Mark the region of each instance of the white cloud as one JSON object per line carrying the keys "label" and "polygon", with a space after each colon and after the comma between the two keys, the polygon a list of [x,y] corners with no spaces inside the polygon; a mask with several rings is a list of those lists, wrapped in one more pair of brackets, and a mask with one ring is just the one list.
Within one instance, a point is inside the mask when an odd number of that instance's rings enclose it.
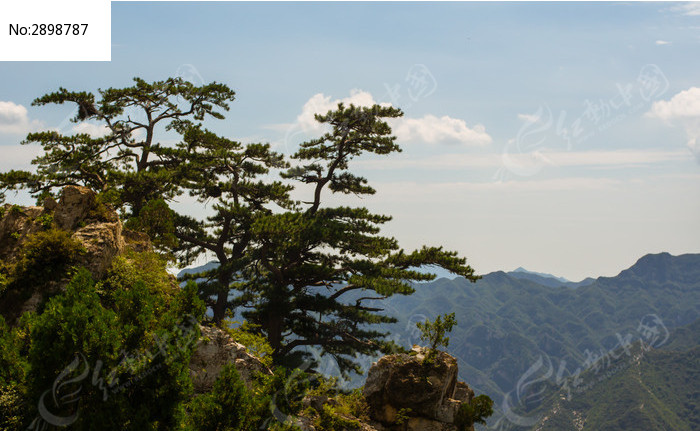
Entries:
{"label": "white cloud", "polygon": [[[314,114],[325,114],[329,111],[335,109],[340,102],[346,105],[353,104],[356,106],[372,106],[377,103],[369,92],[353,89],[348,97],[340,99],[331,99],[331,96],[325,96],[322,92],[313,96],[304,104],[301,114],[297,117],[297,121],[304,131],[308,132],[321,130],[322,126],[314,118]],[[382,106],[390,106],[390,103],[381,103]]]}
{"label": "white cloud", "polygon": [[700,88],[696,87],[692,87],[687,90],[682,91],[675,95],[669,101],[658,101],[653,104],[650,111],[646,115],[650,117],[658,118],[670,124],[679,123],[684,127],[688,137],[687,145],[700,164]]}
{"label": "white cloud", "polygon": [[[687,158],[687,153],[683,151],[667,151],[657,150],[647,151],[625,150],[614,151],[550,152],[540,152],[535,156],[531,154],[511,154],[510,158],[519,163],[531,163],[533,157],[539,157],[542,164],[558,167],[597,167],[620,168],[648,166],[654,164],[683,160]],[[498,168],[503,166],[503,154],[445,154],[419,158],[410,158],[404,155],[399,155],[386,160],[359,160],[355,162],[358,167],[366,169],[378,170],[397,169],[426,169],[449,170],[488,168]]]}
{"label": "white cloud", "polygon": [[672,161],[682,160],[686,157],[686,153],[678,151],[655,151],[618,150],[614,151],[602,151],[568,152],[544,153],[553,165],[562,167],[585,166],[618,166],[622,167],[641,166]]}
{"label": "white cloud", "polygon": [[77,124],[72,127],[72,132],[76,134],[87,134],[94,138],[103,137],[109,133],[109,128],[104,125],[99,125],[92,123],[82,122]]}
{"label": "white cloud", "polygon": [[685,3],[671,7],[672,11],[680,13],[687,16],[700,16],[700,2],[685,2]]}
{"label": "white cloud", "polygon": [[679,118],[688,117],[700,118],[700,88],[696,87],[691,87],[690,89],[682,91],[674,96],[668,101],[658,101],[653,104],[648,115],[662,119],[667,121]]}
{"label": "white cloud", "polygon": [[624,185],[626,181],[608,178],[571,177],[569,178],[557,178],[537,180],[516,180],[500,182],[493,181],[485,182],[442,182],[436,183],[408,182],[393,182],[377,185],[382,200],[393,199],[400,200],[412,198],[416,201],[427,202],[448,199],[470,192],[491,192],[499,191],[522,192],[545,192],[583,190],[608,190]]}
{"label": "white cloud", "polygon": [[15,144],[13,145],[0,145],[0,171],[4,172],[13,169],[30,170],[32,166],[30,161],[44,153],[42,149],[39,145],[25,145]]}
{"label": "white cloud", "polygon": [[[486,133],[484,126],[478,124],[470,128],[465,121],[447,116],[438,117],[434,115],[426,115],[421,118],[409,118],[405,117],[389,120],[395,134],[400,141],[419,141],[432,144],[437,143],[456,143],[468,145],[486,145],[492,142],[492,138]],[[304,105],[301,112],[297,118],[297,123],[304,132],[320,132],[323,128],[314,118],[314,114],[324,114],[337,107],[338,103],[351,104],[358,106],[370,106],[377,104],[384,106],[391,106],[391,103],[378,103],[370,92],[355,89],[350,91],[350,96],[342,99],[334,99],[321,93],[312,96]]]}
{"label": "white cloud", "polygon": [[456,143],[471,146],[484,146],[490,144],[492,140],[491,136],[487,134],[484,125],[477,124],[470,129],[464,120],[454,118],[447,116],[437,117],[433,115],[427,115],[421,118],[405,118],[394,121],[394,131],[399,141],[415,141],[424,142],[432,144],[439,143]]}
{"label": "white cloud", "polygon": [[25,134],[40,127],[41,123],[35,120],[31,121],[28,117],[27,109],[23,105],[18,105],[10,101],[0,101],[0,133],[15,134]]}
{"label": "white cloud", "polygon": [[655,43],[655,44],[660,46],[663,45],[668,45],[672,43],[667,41],[661,40],[657,40]]}

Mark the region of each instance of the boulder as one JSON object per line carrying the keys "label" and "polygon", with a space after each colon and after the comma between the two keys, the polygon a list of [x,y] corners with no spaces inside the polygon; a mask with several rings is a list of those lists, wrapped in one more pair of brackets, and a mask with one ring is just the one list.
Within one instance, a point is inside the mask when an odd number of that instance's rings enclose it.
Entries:
{"label": "boulder", "polygon": [[370,418],[379,422],[389,429],[405,429],[417,431],[446,430],[456,430],[454,424],[455,416],[462,403],[471,401],[474,392],[464,383],[457,381],[458,367],[456,359],[447,353],[439,351],[429,358],[429,350],[415,345],[411,352],[386,356],[380,359],[370,368],[364,388],[364,394],[370,408]]}
{"label": "boulder", "polygon": [[189,367],[193,382],[195,393],[202,393],[211,390],[216,379],[225,365],[233,363],[246,385],[250,388],[253,378],[259,373],[272,375],[272,371],[262,363],[260,359],[248,353],[245,346],[236,342],[224,331],[215,327],[200,326],[201,335],[191,359]]}
{"label": "boulder", "polygon": [[125,242],[122,236],[122,224],[118,221],[116,222],[106,222],[89,224],[76,230],[72,236],[81,242],[86,252],[81,258],[81,262],[92,274],[96,278],[101,278],[107,271],[111,265],[113,259],[124,251],[125,247]]}
{"label": "boulder", "polygon": [[55,206],[50,200],[45,204],[47,209],[54,206],[54,220],[59,228],[69,231],[73,231],[81,225],[90,222],[118,222],[118,216],[115,210],[108,205],[98,202],[97,196],[95,192],[85,187],[77,186],[66,186],[62,191],[61,197],[59,203]]}

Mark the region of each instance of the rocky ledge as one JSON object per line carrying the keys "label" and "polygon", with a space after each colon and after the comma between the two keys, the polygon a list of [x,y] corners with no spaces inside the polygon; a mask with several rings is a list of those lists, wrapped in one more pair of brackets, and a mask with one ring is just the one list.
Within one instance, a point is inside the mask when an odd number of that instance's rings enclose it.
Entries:
{"label": "rocky ledge", "polygon": [[369,370],[363,393],[370,407],[370,417],[381,425],[377,429],[419,431],[457,430],[455,422],[457,412],[462,404],[471,402],[475,394],[466,383],[457,381],[458,369],[456,358],[444,352],[436,351],[431,357],[429,349],[415,346],[410,352],[382,357]]}

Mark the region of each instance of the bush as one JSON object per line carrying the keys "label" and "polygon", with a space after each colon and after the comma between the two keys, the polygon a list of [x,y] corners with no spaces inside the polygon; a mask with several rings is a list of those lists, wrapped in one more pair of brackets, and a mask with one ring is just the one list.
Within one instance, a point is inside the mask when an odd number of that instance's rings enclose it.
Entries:
{"label": "bush", "polygon": [[[30,366],[28,376],[30,407],[35,415],[37,405],[46,391],[55,396],[46,396],[45,400],[60,399],[67,394],[61,391],[52,394],[52,388],[60,388],[63,383],[72,383],[65,388],[71,391],[80,390],[79,399],[82,410],[120,420],[124,416],[108,407],[108,403],[102,401],[103,396],[97,387],[91,385],[88,376],[99,360],[107,370],[117,363],[122,339],[117,317],[113,311],[105,309],[101,306],[99,297],[94,289],[94,283],[86,270],[80,270],[67,287],[65,293],[56,296],[49,300],[42,314],[35,316],[31,321],[31,345],[28,358]],[[76,399],[70,399],[59,405],[47,406],[52,413],[67,419],[78,412]],[[76,422],[72,424],[75,429],[89,429],[90,419],[79,415]],[[103,429],[114,429],[115,423],[109,424],[110,420],[106,420],[102,425]],[[61,378],[62,370],[69,373]],[[80,374],[84,370],[88,370],[86,375]]]}
{"label": "bush", "polygon": [[33,291],[37,287],[45,284],[50,281],[58,281],[66,277],[70,268],[77,263],[84,250],[80,242],[72,238],[68,232],[57,229],[50,229],[45,231],[38,232],[28,237],[23,247],[23,251],[14,269],[11,277],[10,288]]}
{"label": "bush", "polygon": [[46,230],[28,236],[15,263],[0,263],[0,313],[12,323],[17,317],[22,304],[38,290],[42,290],[42,296],[44,300],[55,291],[49,283],[66,279],[70,274],[71,270],[78,261],[83,252],[83,246],[65,231],[54,229]]}
{"label": "bush", "polygon": [[195,397],[188,408],[190,412],[186,428],[189,431],[241,431],[255,429],[260,418],[256,415],[255,406],[247,389],[233,364],[228,364],[222,370],[221,374],[217,379],[211,392]]}
{"label": "bush", "polygon": [[[77,413],[76,421],[70,425],[72,430],[91,430],[99,422],[101,430],[130,430],[173,429],[178,427],[182,409],[192,390],[188,364],[199,334],[196,318],[201,318],[203,307],[192,287],[180,289],[172,282],[157,259],[148,254],[135,254],[117,261],[105,281],[96,284],[85,269],[79,270],[64,292],[50,299],[41,314],[30,317],[31,341],[28,358],[29,414],[36,418],[37,406],[44,393],[58,391],[59,400],[66,401],[48,408],[52,413],[67,418]],[[43,400],[54,399],[47,395]]]}
{"label": "bush", "polygon": [[466,431],[476,423],[486,425],[486,418],[490,417],[493,413],[493,402],[491,398],[486,395],[480,395],[473,398],[470,403],[463,403],[460,407],[455,418],[455,424],[460,431]]}
{"label": "bush", "polygon": [[49,213],[44,213],[42,214],[36,218],[36,222],[37,222],[42,225],[43,228],[49,230],[47,229],[52,229],[54,217],[53,219],[53,214]]}
{"label": "bush", "polygon": [[428,342],[431,353],[434,353],[439,346],[443,346],[447,347],[449,343],[449,338],[445,335],[450,332],[456,323],[455,316],[455,312],[445,315],[437,316],[434,322],[427,320],[424,322],[418,322],[416,325],[421,332],[421,339]]}
{"label": "bush", "polygon": [[314,423],[317,430],[322,431],[349,430],[357,430],[361,428],[358,420],[354,419],[348,418],[338,412],[336,408],[327,404],[324,404],[318,418]]}
{"label": "bush", "polygon": [[0,430],[5,431],[13,431],[22,429],[23,417],[23,408],[22,410],[23,399],[22,395],[16,386],[9,385],[7,386],[0,386]]}
{"label": "bush", "polygon": [[224,330],[231,336],[233,340],[245,346],[251,354],[261,359],[264,365],[268,367],[272,367],[272,354],[273,350],[265,336],[255,330],[260,327],[246,322],[241,323],[225,320],[224,325]]}
{"label": "bush", "polygon": [[17,332],[8,327],[2,317],[0,317],[0,431],[20,430],[23,420],[24,383],[26,362],[22,356],[20,338]]}
{"label": "bush", "polygon": [[178,240],[175,236],[174,217],[174,213],[163,199],[148,201],[141,209],[138,216],[130,218],[125,225],[128,229],[145,233],[149,236],[154,246],[162,251],[169,250],[176,246]]}

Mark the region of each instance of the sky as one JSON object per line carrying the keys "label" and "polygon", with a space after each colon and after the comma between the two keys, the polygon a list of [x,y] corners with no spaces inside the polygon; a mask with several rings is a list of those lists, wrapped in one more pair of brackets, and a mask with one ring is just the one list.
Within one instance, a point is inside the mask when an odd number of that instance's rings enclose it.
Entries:
{"label": "sky", "polygon": [[[700,254],[700,3],[228,3],[112,2],[112,60],[108,62],[0,62],[0,170],[28,169],[40,149],[19,144],[28,131],[47,130],[100,132],[96,124],[69,124],[70,106],[31,107],[32,99],[62,87],[87,91],[129,85],[135,76],[154,81],[177,75],[198,84],[216,81],[229,85],[238,94],[225,119],[206,122],[209,129],[242,142],[270,142],[275,150],[292,155],[299,143],[321,132],[312,115],[332,108],[340,101],[362,105],[381,103],[400,107],[406,115],[390,124],[404,152],[388,156],[356,158],[350,169],[366,177],[378,192],[372,197],[332,197],[326,204],[361,205],[395,218],[383,230],[407,249],[436,244],[461,253],[479,274],[522,267],[578,280],[588,276],[613,276],[647,253]],[[178,204],[182,211],[196,214],[207,210],[184,198]],[[162,135],[163,143],[173,143],[174,136]],[[25,203],[27,196],[7,197]]]}

